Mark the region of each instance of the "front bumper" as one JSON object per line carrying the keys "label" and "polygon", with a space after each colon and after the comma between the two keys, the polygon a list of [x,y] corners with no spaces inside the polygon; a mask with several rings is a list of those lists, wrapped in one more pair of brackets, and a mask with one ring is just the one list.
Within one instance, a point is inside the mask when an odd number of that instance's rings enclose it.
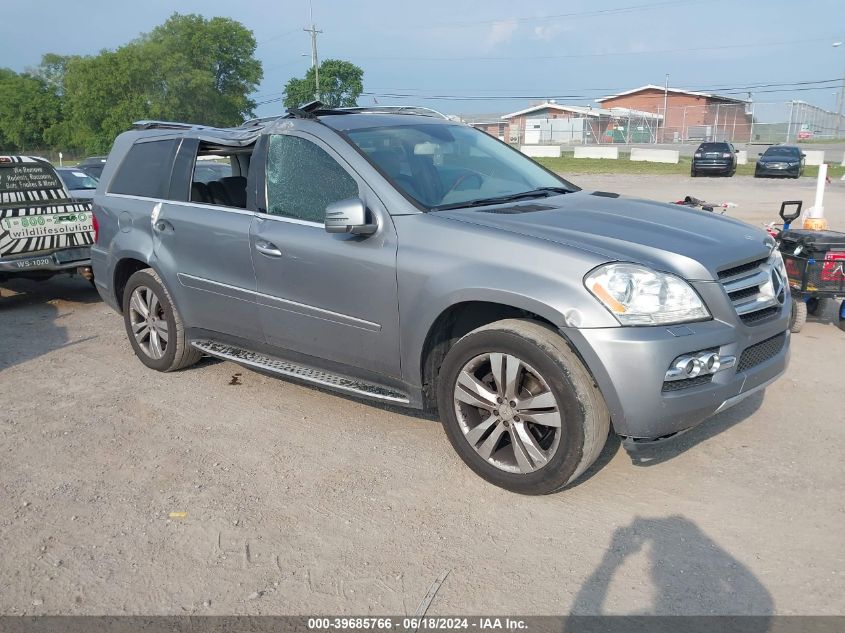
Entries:
{"label": "front bumper", "polygon": [[755,168],[755,176],[766,176],[775,177],[780,176],[784,177],[789,176],[797,176],[800,172],[800,166],[778,168],[762,165],[758,163]]}
{"label": "front bumper", "polygon": [[43,252],[36,255],[32,254],[9,256],[0,259],[0,271],[7,273],[23,273],[39,271],[52,271],[59,272],[91,265],[90,247],[74,247],[72,248]]}
{"label": "front bumper", "polygon": [[733,167],[732,161],[694,161],[692,164],[692,169],[697,172],[727,173],[731,171]]}
{"label": "front bumper", "polygon": [[[752,326],[717,319],[678,326],[631,327],[584,329],[565,328],[562,332],[574,345],[591,371],[607,403],[616,433],[634,439],[657,439],[681,432],[734,405],[755,391],[761,389],[784,373],[789,359],[789,333],[788,329],[790,306],[788,300],[778,316],[764,323]],[[722,357],[733,356],[738,360],[733,366],[717,372],[709,382],[671,391],[663,391],[665,373],[674,359],[688,353],[712,349]],[[739,365],[744,350],[780,335],[784,336],[782,347],[773,355],[745,369]]]}

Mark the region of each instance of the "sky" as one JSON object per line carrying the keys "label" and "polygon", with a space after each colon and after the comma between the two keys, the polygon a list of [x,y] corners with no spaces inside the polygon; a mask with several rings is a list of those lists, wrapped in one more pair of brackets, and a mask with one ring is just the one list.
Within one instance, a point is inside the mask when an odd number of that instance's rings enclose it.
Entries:
{"label": "sky", "polygon": [[[671,87],[728,94],[743,98],[749,90],[755,103],[783,103],[796,98],[833,111],[838,90],[845,72],[845,44],[834,48],[833,43],[845,41],[845,0],[614,0],[484,0],[426,0],[419,2],[388,0],[313,0],[314,22],[323,33],[318,36],[318,57],[350,60],[364,69],[364,90],[359,105],[423,105],[450,114],[503,114],[548,98],[583,106],[602,96],[648,84],[663,85],[667,73]],[[304,75],[310,61],[309,10],[308,0],[207,0],[130,2],[123,0],[6,1],[0,14],[0,66],[19,71],[37,65],[43,53],[85,54],[118,47],[163,22],[174,12],[231,17],[253,30],[258,43],[257,56],[264,66],[264,80],[254,95],[258,117],[282,112],[279,100],[288,78]]]}

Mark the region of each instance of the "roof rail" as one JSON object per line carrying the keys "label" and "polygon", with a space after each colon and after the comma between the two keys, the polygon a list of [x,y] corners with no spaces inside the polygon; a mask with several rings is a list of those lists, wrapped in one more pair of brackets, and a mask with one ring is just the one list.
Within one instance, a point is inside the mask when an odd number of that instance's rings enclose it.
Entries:
{"label": "roof rail", "polygon": [[448,119],[448,116],[431,108],[420,106],[398,106],[387,105],[383,106],[364,106],[341,109],[353,113],[383,113],[404,114],[435,117],[444,119]]}
{"label": "roof rail", "polygon": [[133,123],[132,128],[137,130],[156,129],[184,129],[203,128],[208,126],[186,123],[154,120],[141,120]]}
{"label": "roof rail", "polygon": [[393,106],[389,105],[377,106],[329,107],[318,101],[314,101],[297,108],[289,108],[286,118],[295,118],[314,119],[320,116],[374,113],[385,113],[413,115],[434,117],[444,119],[450,119],[447,115],[430,108],[419,106]]}
{"label": "roof rail", "polygon": [[282,115],[273,115],[275,116],[262,117],[249,119],[240,125],[239,128],[243,128],[258,127],[266,123],[279,119]]}

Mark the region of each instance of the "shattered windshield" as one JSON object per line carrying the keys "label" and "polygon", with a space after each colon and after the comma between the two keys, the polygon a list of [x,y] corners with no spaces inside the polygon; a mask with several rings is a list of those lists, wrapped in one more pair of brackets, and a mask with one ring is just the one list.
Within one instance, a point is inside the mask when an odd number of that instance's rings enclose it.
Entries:
{"label": "shattered windshield", "polygon": [[531,160],[481,131],[461,125],[423,124],[406,125],[363,129],[348,131],[348,136],[376,167],[391,180],[395,186],[422,206],[432,210],[485,203],[494,204],[510,198],[541,196],[578,190],[575,186],[558,177]]}

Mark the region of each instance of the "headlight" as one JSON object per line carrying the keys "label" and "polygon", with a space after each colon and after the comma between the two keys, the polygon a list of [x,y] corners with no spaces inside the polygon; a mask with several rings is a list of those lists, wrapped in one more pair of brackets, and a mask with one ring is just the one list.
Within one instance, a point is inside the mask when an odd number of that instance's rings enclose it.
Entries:
{"label": "headlight", "polygon": [[673,324],[710,318],[710,314],[698,295],[686,281],[674,275],[657,272],[643,266],[626,263],[613,263],[599,267],[588,274],[584,280],[585,286],[617,319],[623,325],[646,325]]}
{"label": "headlight", "polygon": [[793,167],[797,166],[800,164],[797,162],[790,162],[789,161],[788,166]]}

